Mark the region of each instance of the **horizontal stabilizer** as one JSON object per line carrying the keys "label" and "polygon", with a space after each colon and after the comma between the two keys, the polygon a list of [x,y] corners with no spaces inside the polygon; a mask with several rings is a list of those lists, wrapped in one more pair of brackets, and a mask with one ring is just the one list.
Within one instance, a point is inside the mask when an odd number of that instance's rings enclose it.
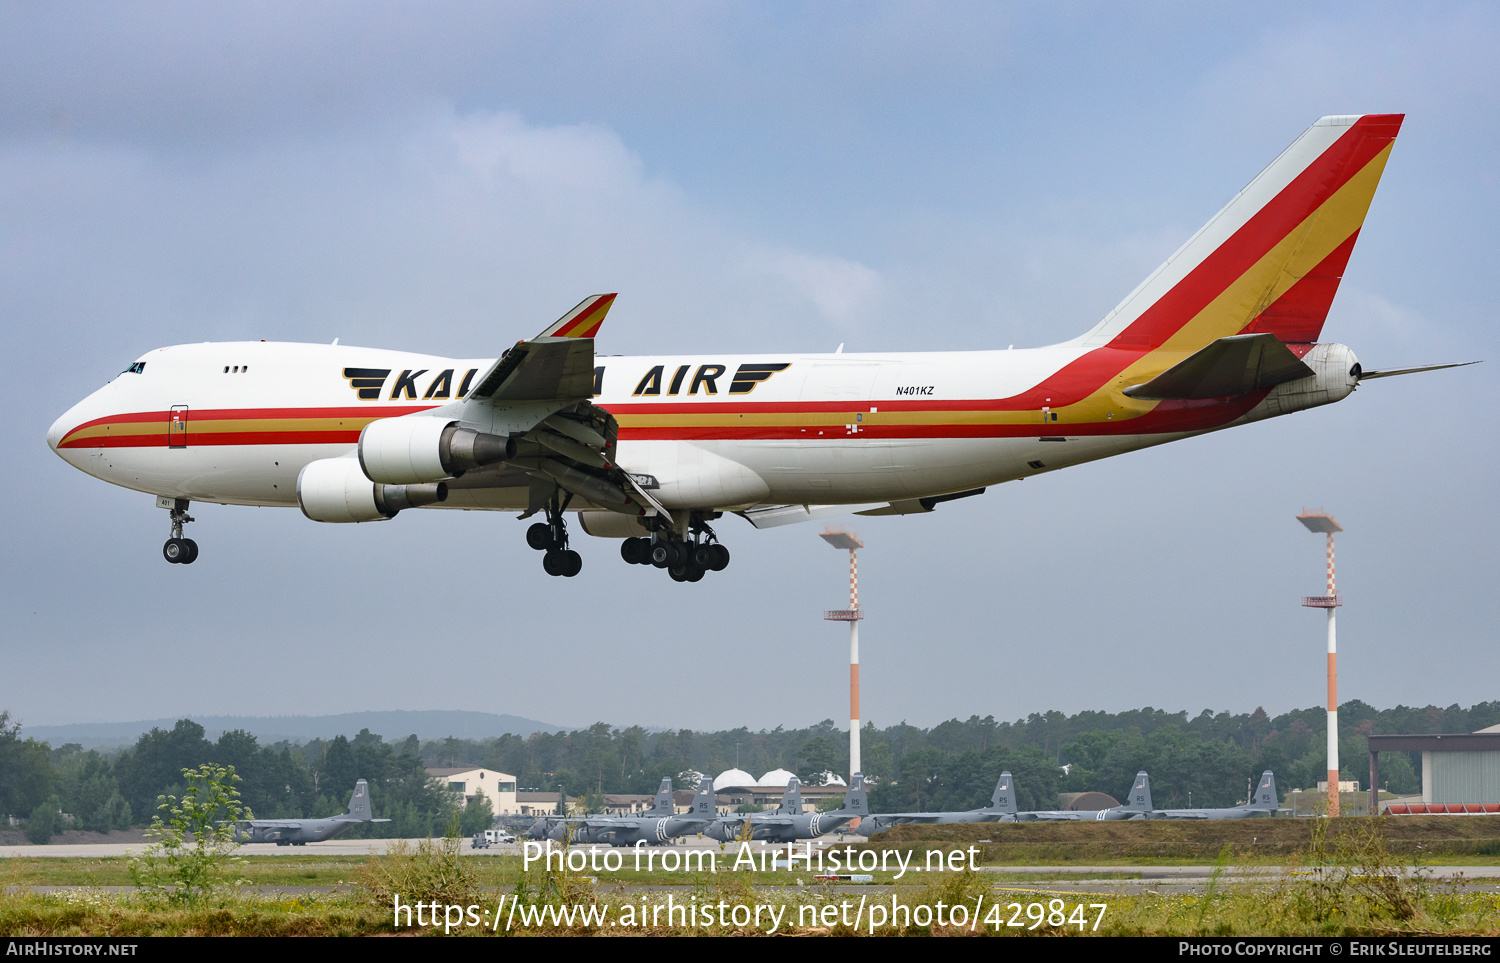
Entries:
{"label": "horizontal stabilizer", "polygon": [[1126,396],[1143,400],[1200,399],[1234,396],[1314,375],[1313,371],[1305,364],[1272,333],[1260,333],[1220,338],[1146,383],[1124,389]]}
{"label": "horizontal stabilizer", "polygon": [[1480,363],[1478,360],[1469,362],[1452,363],[1422,366],[1408,368],[1373,371],[1360,371],[1357,380],[1362,381],[1372,379],[1424,372],[1464,366]]}

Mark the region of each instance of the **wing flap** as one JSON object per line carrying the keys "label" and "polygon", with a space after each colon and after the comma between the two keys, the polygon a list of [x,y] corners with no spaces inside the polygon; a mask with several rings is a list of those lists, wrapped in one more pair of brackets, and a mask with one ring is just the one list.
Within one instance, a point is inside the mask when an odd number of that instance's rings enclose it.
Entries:
{"label": "wing flap", "polygon": [[1272,333],[1257,333],[1220,338],[1147,382],[1126,388],[1124,395],[1143,400],[1172,400],[1201,399],[1234,396],[1314,375],[1313,371]]}
{"label": "wing flap", "polygon": [[807,521],[886,508],[890,502],[845,505],[781,505],[750,509],[739,513],[758,529],[770,528]]}

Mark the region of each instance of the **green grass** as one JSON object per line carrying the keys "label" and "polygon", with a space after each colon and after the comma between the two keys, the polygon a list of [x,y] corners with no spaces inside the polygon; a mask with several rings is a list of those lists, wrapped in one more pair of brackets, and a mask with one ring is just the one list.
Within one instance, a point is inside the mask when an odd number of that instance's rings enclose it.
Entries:
{"label": "green grass", "polygon": [[[1188,821],[1166,820],[1101,822],[910,825],[894,827],[855,847],[873,849],[898,848],[915,852],[919,865],[928,849],[979,849],[978,862],[983,865],[1212,865],[1226,845],[1230,847],[1229,860],[1238,865],[1281,865],[1307,850],[1312,824],[1322,822],[1334,834],[1353,832],[1372,821],[1367,818],[1328,820],[1278,818],[1225,821]],[[1387,817],[1380,821],[1389,853],[1428,862],[1467,865],[1500,865],[1500,815]]]}
{"label": "green grass", "polygon": [[[979,874],[957,874],[901,895],[906,905],[973,904],[981,897],[985,911],[976,935],[1092,935],[1097,909],[1087,909],[1085,926],[1036,924],[1035,917],[1060,904],[1069,916],[1077,906],[1107,905],[1097,935],[1191,936],[1196,935],[1274,936],[1431,934],[1500,936],[1500,895],[1432,892],[1417,897],[1411,915],[1399,919],[1378,905],[1346,895],[1317,906],[1297,887],[1196,894],[1056,894],[1043,889],[996,888]],[[358,892],[300,897],[234,897],[213,908],[171,910],[146,908],[133,894],[66,893],[0,895],[0,931],[15,937],[76,936],[370,936],[401,932],[427,936],[440,935],[432,929],[396,930],[389,908],[373,905]],[[785,921],[793,923],[803,905],[813,910],[849,899],[848,895],[780,888],[739,891],[727,877],[719,886],[695,890],[700,902],[761,902],[786,907]],[[749,931],[753,928],[662,926],[627,929],[633,935],[705,934]],[[884,924],[876,928],[877,935],[917,935],[967,931],[963,927]],[[665,900],[663,894],[619,899],[608,894],[576,891],[572,898],[609,903],[617,913],[622,902],[654,905]],[[619,928],[538,926],[514,934],[619,935]],[[783,933],[854,935],[852,928],[837,922],[831,926],[783,926]],[[456,929],[455,935],[489,936],[489,927]]]}
{"label": "green grass", "polygon": [[[877,887],[848,889],[816,884],[809,872],[633,873],[522,873],[520,857],[460,858],[456,844],[431,843],[382,856],[287,856],[246,858],[236,875],[264,887],[346,884],[336,892],[295,895],[225,891],[198,908],[152,906],[133,891],[106,893],[87,887],[129,885],[125,859],[36,859],[0,861],[0,932],[13,936],[116,935],[433,935],[433,929],[396,929],[391,916],[391,894],[401,892],[408,903],[434,898],[491,910],[503,897],[529,908],[607,904],[616,912],[676,904],[785,907],[783,932],[851,934],[838,915],[822,916],[824,907],[897,901],[907,906],[983,906],[986,912],[973,932],[988,935],[1090,935],[1097,903],[1107,907],[1097,932],[1102,935],[1500,935],[1500,896],[1425,878],[1403,852],[1421,842],[1428,861],[1457,861],[1445,852],[1486,845],[1488,828],[1479,817],[1457,817],[1426,825],[1405,819],[1260,821],[1224,824],[1131,824],[905,827],[874,843],[957,849],[985,837],[1013,860],[1017,852],[1071,846],[1077,862],[1103,863],[1149,847],[1175,848],[1171,861],[1242,865],[1257,860],[1272,870],[1253,880],[1215,880],[1204,892],[1100,894],[1049,891],[1048,884],[1068,874],[910,873],[892,888],[893,873],[874,873]],[[656,935],[755,931],[753,926],[671,925],[591,928],[581,923],[559,924],[555,917],[515,931],[564,935]],[[889,935],[945,932],[943,925],[909,919],[880,921],[875,932]],[[1036,923],[1036,914],[1054,907],[1064,907],[1069,924]],[[30,886],[81,886],[66,893],[35,893]],[[1073,925],[1074,909],[1088,905],[1088,926]],[[465,935],[489,935],[487,927],[458,929]],[[1138,872],[1117,872],[1111,878],[1138,878]]]}

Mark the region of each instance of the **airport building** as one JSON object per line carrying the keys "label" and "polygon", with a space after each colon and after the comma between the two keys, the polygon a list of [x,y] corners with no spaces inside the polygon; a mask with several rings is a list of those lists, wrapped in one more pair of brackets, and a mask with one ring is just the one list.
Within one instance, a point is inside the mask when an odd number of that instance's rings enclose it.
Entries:
{"label": "airport building", "polygon": [[522,815],[517,791],[516,776],[482,768],[426,768],[427,775],[448,789],[461,794],[465,805],[482,795],[489,799],[493,812],[497,815]]}
{"label": "airport building", "polygon": [[1388,811],[1394,814],[1500,813],[1500,726],[1493,726],[1474,733],[1416,735],[1372,735],[1368,737],[1371,786],[1379,785],[1379,752],[1421,752],[1422,797],[1420,802],[1390,806]]}
{"label": "airport building", "polygon": [[[758,778],[740,769],[731,769],[714,778],[715,804],[719,810],[733,810],[743,805],[751,804],[774,810],[780,805],[788,784],[795,774],[783,769],[772,770]],[[813,812],[825,800],[842,798],[848,789],[845,781],[837,775],[824,773],[825,784],[818,786],[803,783],[800,787],[804,812]]]}

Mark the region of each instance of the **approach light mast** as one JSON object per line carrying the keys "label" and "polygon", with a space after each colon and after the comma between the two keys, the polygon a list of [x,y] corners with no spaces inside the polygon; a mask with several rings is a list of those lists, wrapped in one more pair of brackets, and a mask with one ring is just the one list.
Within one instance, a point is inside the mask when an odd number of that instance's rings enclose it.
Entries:
{"label": "approach light mast", "polygon": [[1338,750],[1336,662],[1336,610],[1342,603],[1336,592],[1334,549],[1334,534],[1344,530],[1332,517],[1324,512],[1310,513],[1305,511],[1297,518],[1310,532],[1326,534],[1327,552],[1327,593],[1322,596],[1303,597],[1302,603],[1304,607],[1325,609],[1327,613],[1327,769],[1328,817],[1339,817],[1339,767]]}

